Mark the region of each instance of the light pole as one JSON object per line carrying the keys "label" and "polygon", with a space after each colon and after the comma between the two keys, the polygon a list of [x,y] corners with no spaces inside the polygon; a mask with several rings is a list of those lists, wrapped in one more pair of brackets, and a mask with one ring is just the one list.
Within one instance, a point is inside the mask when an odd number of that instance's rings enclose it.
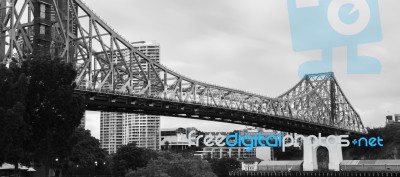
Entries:
{"label": "light pole", "polygon": [[95,163],[94,170],[94,175],[92,176],[96,176],[96,168],[98,164],[98,162],[97,161],[93,162]]}
{"label": "light pole", "polygon": [[55,164],[53,165],[54,171],[55,176],[59,176],[57,174],[58,163],[59,159],[57,157],[55,160]]}
{"label": "light pole", "polygon": [[72,170],[74,176],[75,174],[76,176],[79,166],[77,163],[76,168],[73,168],[73,172]]}

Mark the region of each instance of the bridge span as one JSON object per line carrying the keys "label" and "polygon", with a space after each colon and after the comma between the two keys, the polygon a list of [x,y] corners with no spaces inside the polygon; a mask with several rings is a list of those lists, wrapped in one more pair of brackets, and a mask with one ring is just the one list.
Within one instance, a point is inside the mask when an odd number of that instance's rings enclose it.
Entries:
{"label": "bridge span", "polygon": [[[100,91],[95,89],[88,89],[84,87],[76,89],[76,94],[84,94],[87,105],[87,109],[101,111],[138,113],[169,116],[232,123],[260,127],[289,132],[293,132],[305,134],[316,134],[320,132],[324,135],[331,134],[365,133],[363,128],[357,129],[358,125],[362,127],[362,123],[359,116],[344,96],[332,73],[306,75],[297,85],[277,98],[271,98],[235,90],[212,92],[214,86],[208,85],[206,90],[198,92],[187,93],[191,90],[183,90],[176,95],[166,95],[162,93],[148,95],[144,94],[137,94],[125,92],[111,92],[107,90]],[[226,88],[218,88],[222,90]]]}
{"label": "bridge span", "polygon": [[129,41],[124,38],[80,0],[13,0],[9,1],[1,0],[0,5],[0,36],[0,61],[5,63],[12,58],[18,61],[26,59],[34,59],[39,54],[61,58],[65,61],[72,63],[77,72],[75,93],[84,95],[88,110],[115,111],[159,115],[224,122],[261,127],[289,132],[294,132],[308,135],[317,133],[330,134],[365,134],[366,130],[359,115],[347,99],[339,85],[333,73],[307,74],[300,82],[280,96],[273,98],[243,91],[219,86],[198,81],[180,74],[154,61],[149,57],[137,50]]}

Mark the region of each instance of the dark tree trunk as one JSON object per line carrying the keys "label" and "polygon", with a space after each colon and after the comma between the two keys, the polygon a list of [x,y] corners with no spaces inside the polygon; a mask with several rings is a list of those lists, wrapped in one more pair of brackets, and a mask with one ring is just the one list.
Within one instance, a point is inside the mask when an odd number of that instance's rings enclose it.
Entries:
{"label": "dark tree trunk", "polygon": [[14,162],[14,177],[18,177],[19,176],[18,173],[18,162]]}
{"label": "dark tree trunk", "polygon": [[50,158],[46,157],[45,170],[45,177],[49,177],[49,159]]}

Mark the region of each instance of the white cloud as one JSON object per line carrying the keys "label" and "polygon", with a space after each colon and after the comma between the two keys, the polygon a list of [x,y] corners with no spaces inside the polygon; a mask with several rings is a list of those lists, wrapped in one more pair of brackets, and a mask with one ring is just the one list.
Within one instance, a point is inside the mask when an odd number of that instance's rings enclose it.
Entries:
{"label": "white cloud", "polygon": [[86,111],[85,129],[87,129],[91,131],[91,135],[96,138],[99,139],[100,139],[100,112],[96,111]]}

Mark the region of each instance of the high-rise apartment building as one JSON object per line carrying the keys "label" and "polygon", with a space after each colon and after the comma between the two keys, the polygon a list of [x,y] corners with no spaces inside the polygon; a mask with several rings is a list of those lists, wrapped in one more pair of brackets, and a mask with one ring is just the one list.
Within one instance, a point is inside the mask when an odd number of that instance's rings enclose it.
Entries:
{"label": "high-rise apartment building", "polygon": [[82,117],[80,123],[79,127],[85,129],[86,116],[86,112],[84,112]]}
{"label": "high-rise apartment building", "polygon": [[[147,148],[155,150],[160,150],[160,116],[145,115],[141,114],[123,113],[105,112],[101,113],[100,137],[101,147],[106,150],[110,153],[115,153],[120,146],[133,142],[139,147]],[[132,44],[134,47],[143,53],[155,62],[159,63],[160,55],[159,56],[160,45],[153,41],[149,42],[145,42],[137,43]],[[125,59],[129,59],[129,50],[122,50],[121,53]],[[144,71],[147,71],[148,67],[145,62],[140,64]],[[134,67],[139,67],[137,66],[131,66]]]}
{"label": "high-rise apartment building", "polygon": [[105,149],[108,153],[116,153],[117,149],[122,146],[123,134],[123,119],[124,113],[108,112],[101,112],[100,119],[100,136],[101,148]]}
{"label": "high-rise apartment building", "polygon": [[139,114],[132,114],[124,113],[123,116],[123,137],[122,144],[127,144],[131,142],[135,142],[138,147],[149,148],[155,150],[160,150],[160,136],[161,138],[160,129],[160,116],[156,116]]}

